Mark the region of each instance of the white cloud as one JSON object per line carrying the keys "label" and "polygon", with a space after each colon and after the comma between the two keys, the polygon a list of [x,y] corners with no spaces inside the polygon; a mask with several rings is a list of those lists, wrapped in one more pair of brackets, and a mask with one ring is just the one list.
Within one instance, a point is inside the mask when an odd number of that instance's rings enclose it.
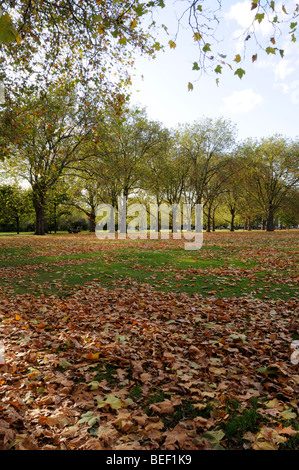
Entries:
{"label": "white cloud", "polygon": [[229,11],[226,15],[226,18],[230,20],[235,20],[243,29],[248,27],[250,25],[254,18],[254,11],[252,14],[251,7],[251,2],[246,0],[242,2],[239,2],[231,6]]}
{"label": "white cloud", "polygon": [[281,87],[284,94],[286,94],[290,96],[290,100],[292,104],[297,105],[299,104],[299,80],[293,80],[290,84],[280,83],[277,84],[276,87]]}
{"label": "white cloud", "polygon": [[284,94],[288,94],[290,90],[290,86],[288,84],[284,83],[278,83],[274,85],[274,88],[278,88],[281,87],[282,91]]}
{"label": "white cloud", "polygon": [[268,71],[272,70],[274,73],[274,77],[276,81],[283,80],[289,75],[293,73],[297,69],[292,65],[298,65],[293,60],[289,60],[285,58],[281,59],[280,57],[271,57],[267,59],[261,60],[256,62],[256,67]]}
{"label": "white cloud", "polygon": [[292,104],[298,105],[299,103],[299,80],[296,80],[292,82],[290,86],[291,90],[291,100]]}
{"label": "white cloud", "polygon": [[290,65],[290,61],[285,59],[283,60],[282,60],[276,65],[275,70],[275,78],[278,79],[283,80],[290,74],[294,71],[295,71],[295,68]]}
{"label": "white cloud", "polygon": [[[239,26],[243,29],[238,28],[238,30],[234,32],[234,37],[239,36],[241,31],[244,33],[245,30],[250,27],[254,20],[256,14],[256,10],[251,10],[252,1],[247,0],[238,2],[231,6],[228,12],[225,16],[228,20],[233,20],[237,22]],[[255,32],[262,35],[266,36],[270,35],[273,30],[273,25],[265,18],[259,24],[256,20],[254,23]]]}
{"label": "white cloud", "polygon": [[246,90],[235,92],[231,95],[223,99],[225,106],[225,110],[234,113],[246,113],[252,110],[256,106],[263,101],[262,96],[256,93],[251,89],[246,89]]}

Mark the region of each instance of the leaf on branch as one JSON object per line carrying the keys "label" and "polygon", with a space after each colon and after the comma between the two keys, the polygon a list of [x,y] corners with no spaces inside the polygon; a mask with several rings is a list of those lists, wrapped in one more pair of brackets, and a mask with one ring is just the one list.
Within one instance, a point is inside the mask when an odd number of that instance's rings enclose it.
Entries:
{"label": "leaf on branch", "polygon": [[127,44],[127,39],[125,37],[121,37],[118,42],[120,43],[118,44],[125,45]]}
{"label": "leaf on branch", "polygon": [[12,23],[12,21],[9,15],[5,14],[0,17],[0,42],[7,44],[11,42],[17,41],[18,45],[21,41],[21,38],[16,29]]}
{"label": "leaf on branch", "polygon": [[276,49],[272,47],[270,47],[270,46],[266,48],[266,52],[269,56],[269,54],[274,54],[275,56],[276,52]]}
{"label": "leaf on branch", "polygon": [[252,62],[255,62],[257,59],[257,54],[254,54],[252,57]]}
{"label": "leaf on branch", "polygon": [[134,30],[132,29],[135,29],[138,23],[137,22],[135,18],[131,23],[130,28],[130,29]]}
{"label": "leaf on branch", "polygon": [[194,41],[200,41],[202,39],[202,35],[201,34],[197,32],[198,33],[195,33],[193,37],[194,39]]}
{"label": "leaf on branch", "polygon": [[286,14],[288,14],[286,10],[285,5],[282,5],[282,11]]}
{"label": "leaf on branch", "polygon": [[144,15],[146,12],[146,10],[145,10],[143,5],[139,5],[135,7],[134,10],[137,15],[140,16]]}
{"label": "leaf on branch", "polygon": [[245,70],[241,68],[240,68],[235,71],[235,75],[239,76],[240,80],[243,76],[244,74],[245,76]]}
{"label": "leaf on branch", "polygon": [[263,13],[258,14],[260,13],[256,14],[255,19],[256,22],[257,20],[259,24],[261,23],[265,16],[265,14]]}
{"label": "leaf on branch", "polygon": [[188,91],[192,91],[194,87],[193,86],[193,85],[190,81],[188,84]]}
{"label": "leaf on branch", "polygon": [[200,68],[197,62],[195,62],[194,61],[192,70],[200,70]]}
{"label": "leaf on branch", "polygon": [[203,48],[203,52],[205,52],[205,53],[212,50],[211,49],[209,42],[208,44],[207,42]]}
{"label": "leaf on branch", "polygon": [[168,43],[171,49],[175,49],[176,47],[176,43],[174,41],[170,40]]}
{"label": "leaf on branch", "polygon": [[234,61],[237,63],[239,63],[241,61],[241,57],[240,54],[237,54],[235,57]]}

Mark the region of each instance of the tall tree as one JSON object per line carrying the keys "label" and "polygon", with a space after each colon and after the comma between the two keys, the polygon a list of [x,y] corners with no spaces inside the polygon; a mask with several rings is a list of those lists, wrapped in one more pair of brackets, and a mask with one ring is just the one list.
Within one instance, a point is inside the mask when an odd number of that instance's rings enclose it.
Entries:
{"label": "tall tree", "polygon": [[113,197],[123,194],[127,199],[132,191],[136,189],[140,186],[143,172],[147,165],[153,157],[159,150],[163,142],[163,138],[165,131],[160,123],[148,119],[145,110],[133,109],[125,111],[120,117],[113,112],[108,115],[95,131],[94,148],[92,151],[94,156],[82,170],[93,173],[101,184],[109,193],[109,186],[111,191],[111,204],[118,202]]}
{"label": "tall tree", "polygon": [[101,186],[100,180],[95,177],[95,175],[89,175],[81,172],[77,175],[73,175],[69,182],[68,195],[68,200],[66,205],[75,207],[85,214],[89,221],[89,228],[90,232],[95,232],[96,222],[96,210],[100,203],[109,203],[107,199],[107,195]]}
{"label": "tall tree", "polygon": [[241,203],[245,197],[246,183],[246,166],[236,150],[234,155],[230,160],[224,171],[226,176],[224,183],[224,190],[221,198],[223,202],[227,208],[230,214],[230,220],[228,220],[230,227],[230,231],[235,231],[235,221],[236,217],[240,211],[241,207]]}
{"label": "tall tree", "polygon": [[30,94],[30,89],[25,90],[21,97],[22,101],[9,101],[2,123],[2,127],[5,138],[5,152],[11,155],[9,164],[18,174],[29,182],[32,188],[33,202],[36,214],[36,234],[41,235],[45,234],[46,224],[45,213],[48,192],[58,181],[66,167],[72,163],[78,157],[79,151],[91,133],[91,128],[85,105],[80,103],[73,84],[63,83],[54,87],[50,87],[47,92],[35,93]]}
{"label": "tall tree", "polygon": [[190,125],[186,124],[179,129],[179,150],[190,166],[190,179],[189,183],[195,194],[197,204],[204,204],[204,195],[207,188],[210,183],[215,176],[223,167],[229,163],[229,154],[232,150],[235,143],[235,127],[232,123],[221,118],[214,120],[207,118]]}
{"label": "tall tree", "polygon": [[276,134],[275,136],[269,138],[265,138],[258,141],[249,140],[244,143],[243,151],[247,158],[248,166],[248,189],[254,198],[266,220],[267,231],[274,231],[275,225],[275,217],[291,191],[295,188],[299,181],[299,145],[298,141],[292,141]]}

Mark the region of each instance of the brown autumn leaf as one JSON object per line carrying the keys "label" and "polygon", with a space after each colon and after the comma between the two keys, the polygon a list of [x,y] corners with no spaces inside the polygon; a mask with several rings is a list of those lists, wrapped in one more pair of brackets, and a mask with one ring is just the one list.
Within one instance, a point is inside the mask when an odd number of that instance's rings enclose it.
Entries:
{"label": "brown autumn leaf", "polygon": [[[102,286],[99,280],[88,282],[65,297],[25,294],[11,295],[8,282],[1,294],[0,317],[6,365],[0,369],[0,447],[8,448],[37,446],[41,449],[168,449],[192,449],[211,448],[212,444],[197,437],[202,433],[225,427],[233,411],[229,408],[235,401],[240,404],[236,413],[251,409],[251,397],[259,402],[258,414],[267,419],[267,429],[261,422],[255,435],[247,433],[240,437],[248,448],[272,448],[277,450],[296,434],[291,424],[296,412],[294,405],[298,395],[298,370],[290,360],[291,346],[298,327],[298,313],[296,297],[289,300],[245,296],[221,299],[197,292],[191,295],[171,290],[163,292],[146,283],[142,284],[131,279],[114,278],[109,289]],[[207,235],[206,246],[218,246],[221,250],[236,249],[245,261],[258,259],[262,266],[234,267],[227,265],[179,269],[169,265],[160,267],[164,278],[160,283],[171,288],[170,277],[179,280],[182,287],[199,276],[214,276],[215,287],[245,281],[252,284],[261,271],[269,283],[269,290],[281,285],[282,271],[289,273],[284,285],[293,287],[296,281],[291,252],[285,257],[273,245],[264,243],[264,234],[249,235],[245,233],[232,235],[221,233]],[[29,238],[14,240],[20,250],[28,247],[28,258],[33,260],[37,255],[52,256],[60,253],[73,254],[101,252],[104,262],[113,263],[113,255],[123,244],[86,243],[87,238],[69,237],[68,244],[63,237],[57,236],[55,247],[45,239],[34,239],[36,252],[29,251]],[[29,272],[34,283],[36,266],[0,268],[2,279],[23,281]],[[166,250],[181,246],[178,240],[151,243],[140,242],[143,250]],[[109,406],[97,408],[97,395],[112,396],[121,401],[123,407],[118,409]],[[73,260],[60,260],[55,264],[63,271],[74,266]],[[82,415],[88,413],[99,418],[78,424]],[[211,254],[207,248],[200,253],[201,260],[210,261]],[[279,234],[286,247],[293,238],[284,234]],[[3,237],[3,246],[8,249],[11,242]],[[136,244],[128,240],[127,248],[136,248]],[[174,420],[181,413],[179,424]],[[16,444],[15,435],[21,436]]]}
{"label": "brown autumn leaf", "polygon": [[72,424],[74,424],[74,418],[68,416],[63,413],[58,413],[60,414],[53,415],[46,417],[45,422],[50,426],[52,426],[57,427],[61,429]]}
{"label": "brown autumn leaf", "polygon": [[150,405],[150,409],[154,412],[162,415],[167,414],[172,414],[174,411],[174,407],[172,402],[168,399],[167,399],[162,402],[156,403]]}

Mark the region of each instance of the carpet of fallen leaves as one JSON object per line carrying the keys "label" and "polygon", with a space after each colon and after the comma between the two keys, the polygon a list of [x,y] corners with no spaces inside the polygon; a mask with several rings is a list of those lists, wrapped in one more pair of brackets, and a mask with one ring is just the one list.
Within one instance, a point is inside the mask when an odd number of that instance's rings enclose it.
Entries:
{"label": "carpet of fallen leaves", "polygon": [[[64,299],[56,296],[12,295],[2,294],[0,305],[0,340],[2,344],[2,363],[0,367],[0,449],[131,450],[160,450],[261,449],[277,450],[299,434],[297,425],[299,380],[298,362],[292,361],[294,338],[298,333],[299,310],[296,300],[264,300],[249,298],[220,299],[194,294],[155,291],[152,286],[128,280],[109,290],[93,281]],[[57,241],[56,247],[48,241],[40,243],[40,253],[60,253],[64,243]],[[69,237],[68,252],[94,249],[93,245],[75,241]],[[253,416],[251,423],[242,424],[245,416]],[[232,416],[235,420],[236,432],[231,432]],[[161,249],[163,242],[156,242],[155,247]],[[108,249],[117,249],[118,244],[111,244]]]}

